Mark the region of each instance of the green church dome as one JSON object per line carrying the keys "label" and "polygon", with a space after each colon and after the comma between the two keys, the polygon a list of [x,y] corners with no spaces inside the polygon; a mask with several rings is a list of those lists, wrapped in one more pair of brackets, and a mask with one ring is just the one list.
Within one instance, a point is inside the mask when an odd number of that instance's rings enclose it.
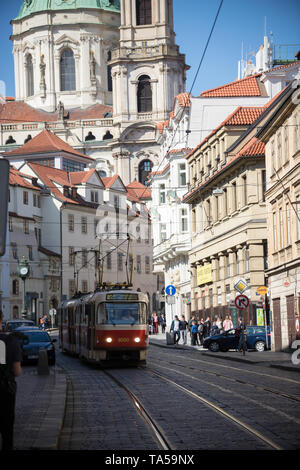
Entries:
{"label": "green church dome", "polygon": [[85,9],[93,9],[106,10],[114,12],[120,12],[120,0],[24,0],[19,13],[15,20],[21,19],[31,14],[43,11],[58,11],[62,10]]}

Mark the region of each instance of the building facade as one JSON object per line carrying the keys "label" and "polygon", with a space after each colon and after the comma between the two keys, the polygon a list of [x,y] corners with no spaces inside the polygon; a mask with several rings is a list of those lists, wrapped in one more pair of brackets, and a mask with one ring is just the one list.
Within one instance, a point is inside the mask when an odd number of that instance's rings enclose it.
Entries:
{"label": "building facade", "polygon": [[300,313],[300,262],[300,125],[299,86],[296,81],[289,88],[281,105],[270,117],[258,134],[259,138],[266,144],[266,198],[268,218],[268,267],[267,272],[273,324],[272,343],[274,350],[284,350],[289,348],[295,339],[300,339],[299,317]]}

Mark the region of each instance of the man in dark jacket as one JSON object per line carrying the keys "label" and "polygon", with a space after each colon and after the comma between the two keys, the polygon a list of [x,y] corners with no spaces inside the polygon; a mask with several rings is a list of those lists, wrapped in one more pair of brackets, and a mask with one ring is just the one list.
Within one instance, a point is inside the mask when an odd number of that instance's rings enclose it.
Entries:
{"label": "man in dark jacket", "polygon": [[22,352],[20,342],[14,333],[8,334],[2,333],[2,325],[3,315],[0,309],[0,405],[0,433],[2,436],[2,450],[13,450],[13,433],[15,412],[16,386],[15,377],[21,376],[21,366]]}

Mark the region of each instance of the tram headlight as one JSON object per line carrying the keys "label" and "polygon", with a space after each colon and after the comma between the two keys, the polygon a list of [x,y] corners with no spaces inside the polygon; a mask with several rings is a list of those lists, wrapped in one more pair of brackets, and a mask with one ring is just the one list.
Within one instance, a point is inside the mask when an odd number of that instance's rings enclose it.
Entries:
{"label": "tram headlight", "polygon": [[137,343],[139,343],[141,341],[139,337],[137,337],[133,340]]}
{"label": "tram headlight", "polygon": [[112,342],[112,338],[111,337],[107,337],[106,340],[106,342],[111,343]]}

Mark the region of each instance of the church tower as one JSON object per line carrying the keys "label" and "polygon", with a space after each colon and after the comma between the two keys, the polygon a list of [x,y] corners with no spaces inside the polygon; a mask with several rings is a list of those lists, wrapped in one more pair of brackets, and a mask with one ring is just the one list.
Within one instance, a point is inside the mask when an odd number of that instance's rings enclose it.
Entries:
{"label": "church tower", "polygon": [[[175,36],[173,24],[173,0],[121,0],[121,19],[119,48],[112,50],[110,65],[112,74],[113,92],[114,125],[120,129],[119,147],[113,149],[117,171],[124,172],[126,167],[130,172],[127,178],[131,181],[135,178],[142,182],[138,175],[143,174],[145,179],[145,172],[141,166],[144,162],[145,170],[151,171],[152,166],[158,163],[157,158],[157,145],[155,141],[155,132],[156,124],[167,119],[173,105],[174,97],[185,90],[185,56],[179,52],[179,48],[175,43]],[[134,148],[134,144],[139,147],[139,152]]]}
{"label": "church tower", "polygon": [[111,64],[112,68],[114,115],[115,122],[122,125],[147,118],[154,121],[161,121],[167,118],[172,108],[174,97],[185,90],[185,56],[179,53],[179,49],[175,42],[175,37],[173,25],[173,0],[121,0],[121,13],[120,44],[118,49],[113,50]]}

